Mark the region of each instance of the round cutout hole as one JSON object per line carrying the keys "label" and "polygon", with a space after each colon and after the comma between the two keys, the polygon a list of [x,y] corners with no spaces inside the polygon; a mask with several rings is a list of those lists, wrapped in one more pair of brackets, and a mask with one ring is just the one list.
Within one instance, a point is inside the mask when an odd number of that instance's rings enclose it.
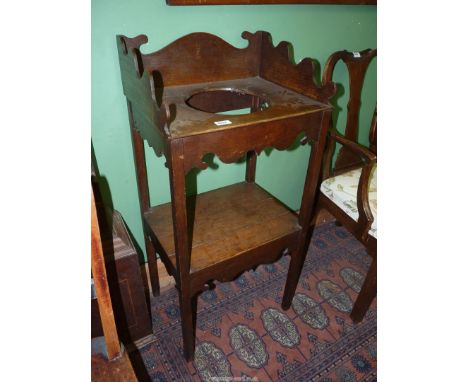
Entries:
{"label": "round cutout hole", "polygon": [[233,89],[213,89],[196,93],[190,96],[185,103],[193,108],[205,112],[226,115],[237,115],[248,114],[257,111],[266,109],[269,105],[267,99],[264,98],[257,95]]}

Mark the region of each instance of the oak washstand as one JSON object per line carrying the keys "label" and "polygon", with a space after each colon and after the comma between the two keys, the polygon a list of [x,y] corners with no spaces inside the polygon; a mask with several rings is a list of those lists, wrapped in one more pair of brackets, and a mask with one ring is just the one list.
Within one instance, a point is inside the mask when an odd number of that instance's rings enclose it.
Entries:
{"label": "oak washstand", "polygon": [[[140,53],[140,46],[148,41],[145,35],[129,38],[121,35],[117,36],[122,81],[129,113],[141,211],[153,294],[160,294],[155,252],[159,254],[169,274],[173,275],[178,287],[185,358],[193,359],[195,339],[196,303],[198,294],[212,286],[215,280],[222,282],[232,280],[245,271],[277,260],[281,255],[291,254],[291,261],[281,307],[288,310],[296,288],[306,250],[307,236],[331,111],[328,101],[335,91],[334,83],[323,86],[316,85],[313,61],[308,58],[296,65],[291,62],[288,43],[284,42],[274,47],[269,33],[261,31],[254,33],[244,32],[241,36],[249,42],[247,48],[237,49],[214,35],[203,33],[188,34],[153,54]],[[292,211],[255,183],[256,157],[266,146],[282,150],[289,147],[304,132],[303,143],[313,142],[299,215]],[[193,168],[206,169],[205,154],[216,154],[223,163],[233,163],[246,156],[246,181],[186,198],[186,174]],[[169,172],[172,203],[150,207],[144,148],[145,139],[158,156],[165,155]],[[224,115],[219,113],[248,107],[251,112],[243,115]]]}

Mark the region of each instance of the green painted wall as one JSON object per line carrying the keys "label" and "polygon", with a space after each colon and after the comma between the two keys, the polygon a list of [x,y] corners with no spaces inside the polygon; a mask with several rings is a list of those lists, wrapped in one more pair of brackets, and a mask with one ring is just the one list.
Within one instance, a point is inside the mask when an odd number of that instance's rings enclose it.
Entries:
{"label": "green painted wall", "polygon": [[[377,15],[375,6],[267,5],[263,6],[213,6],[171,7],[166,5],[164,0],[92,0],[92,142],[101,178],[101,185],[109,190],[106,197],[123,216],[130,230],[140,247],[144,249],[142,228],[140,219],[134,167],[125,99],[123,95],[115,39],[116,33],[131,36],[146,34],[150,40],[141,50],[146,53],[159,49],[183,35],[198,31],[213,33],[239,48],[248,45],[240,36],[243,30],[252,32],[263,30],[271,32],[275,46],[283,40],[293,43],[295,63],[306,57],[317,58],[322,68],[329,55],[335,51],[345,49],[353,51],[376,47],[376,29]],[[270,151],[259,156],[256,181],[294,209],[299,207],[310,148],[301,146],[287,151]],[[224,165],[215,157],[218,168],[205,170],[197,175],[197,189],[201,192],[243,180],[245,164]],[[168,175],[162,158],[156,158],[150,148],[146,147],[150,186],[151,204],[160,204],[170,200]],[[369,69],[363,94],[360,141],[366,145],[371,115],[376,102],[376,59]],[[338,128],[342,127],[346,117],[347,92],[339,98]],[[338,64],[335,73],[335,82],[347,84],[344,64]]]}

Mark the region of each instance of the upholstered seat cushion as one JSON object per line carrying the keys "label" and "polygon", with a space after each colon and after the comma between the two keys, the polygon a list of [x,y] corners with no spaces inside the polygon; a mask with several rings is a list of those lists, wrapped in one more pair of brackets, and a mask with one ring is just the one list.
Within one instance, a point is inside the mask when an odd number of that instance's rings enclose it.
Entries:
{"label": "upholstered seat cushion", "polygon": [[[361,169],[356,169],[326,180],[321,185],[321,192],[331,200],[348,215],[354,220],[357,221],[359,215],[357,205],[357,191],[361,173]],[[377,238],[377,165],[375,165],[371,173],[369,192],[369,203],[374,219],[372,226],[369,232],[370,235]]]}

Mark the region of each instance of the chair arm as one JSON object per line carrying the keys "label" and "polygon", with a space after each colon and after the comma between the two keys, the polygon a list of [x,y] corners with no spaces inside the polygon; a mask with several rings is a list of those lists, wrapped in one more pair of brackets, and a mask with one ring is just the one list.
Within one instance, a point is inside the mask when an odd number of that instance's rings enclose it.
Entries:
{"label": "chair arm", "polygon": [[331,139],[345,146],[356,154],[363,159],[365,163],[372,164],[377,162],[377,158],[376,154],[372,153],[368,148],[347,138],[334,129],[330,133],[330,139]]}
{"label": "chair arm", "polygon": [[365,236],[367,236],[370,229],[374,220],[374,217],[371,210],[369,202],[369,190],[370,176],[373,168],[376,162],[376,159],[363,166],[362,169],[359,181],[357,193],[357,206],[359,215],[358,218],[358,224],[362,239],[365,239]]}
{"label": "chair arm", "polygon": [[369,188],[370,176],[373,168],[377,161],[377,155],[375,154],[365,147],[355,142],[348,139],[334,129],[330,133],[331,140],[335,141],[345,146],[363,159],[365,164],[362,168],[357,191],[357,199],[356,201],[359,215],[358,220],[359,231],[362,239],[365,240],[374,220],[374,217],[371,210],[369,202]]}

